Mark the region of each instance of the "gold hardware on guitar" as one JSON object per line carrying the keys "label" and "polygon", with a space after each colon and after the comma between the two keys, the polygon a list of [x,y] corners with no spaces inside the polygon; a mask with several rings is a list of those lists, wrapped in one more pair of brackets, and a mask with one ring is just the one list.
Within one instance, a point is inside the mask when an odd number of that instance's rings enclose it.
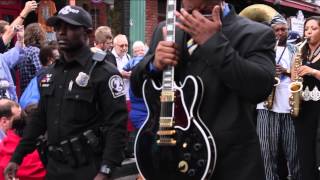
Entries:
{"label": "gold hardware on guitar", "polygon": [[188,171],[189,167],[188,168],[188,163],[187,162],[183,160],[184,161],[180,161],[178,165],[178,168],[180,172],[185,173]]}
{"label": "gold hardware on guitar", "polygon": [[299,115],[300,107],[301,96],[302,92],[303,84],[303,78],[301,77],[297,74],[298,68],[300,68],[302,64],[302,51],[304,47],[307,43],[309,39],[306,38],[298,47],[298,49],[295,55],[295,57],[292,65],[291,78],[292,82],[289,84],[289,88],[291,93],[291,95],[289,99],[289,103],[291,107],[291,113],[292,117],[296,117]]}

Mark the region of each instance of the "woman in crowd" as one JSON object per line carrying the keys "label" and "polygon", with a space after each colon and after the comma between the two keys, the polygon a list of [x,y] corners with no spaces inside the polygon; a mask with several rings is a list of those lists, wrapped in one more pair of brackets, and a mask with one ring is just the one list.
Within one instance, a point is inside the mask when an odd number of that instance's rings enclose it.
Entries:
{"label": "woman in crowd", "polygon": [[300,77],[303,77],[303,88],[301,108],[299,115],[294,121],[295,125],[298,142],[298,151],[299,157],[301,161],[302,175],[302,180],[319,180],[320,160],[320,144],[320,126],[319,122],[320,118],[320,90],[320,59],[320,16],[313,16],[306,19],[304,26],[304,38],[308,38],[308,43],[304,47],[302,51],[302,61],[303,65],[299,68],[297,72]]}
{"label": "woman in crowd", "polygon": [[49,65],[53,64],[58,57],[60,56],[57,48],[58,48],[56,44],[55,46],[55,41],[49,43],[49,45],[47,45],[41,48],[39,55],[39,57],[42,67],[37,73],[33,79],[30,82],[23,92],[20,98],[19,102],[22,108],[24,108],[29,105],[32,104],[38,103],[38,102],[40,98],[39,89],[38,84],[39,86],[40,81],[45,74]]}
{"label": "woman in crowd", "polygon": [[[147,111],[143,98],[139,98],[135,96],[134,95],[130,87],[129,89],[129,93],[131,105],[131,109],[129,113],[130,120],[131,120],[135,129],[139,129],[141,127],[147,116]],[[142,60],[146,52],[146,48],[145,44],[141,41],[136,41],[133,43],[132,50],[132,56],[133,58],[122,68],[126,71],[132,71],[135,66]]]}
{"label": "woman in crowd", "polygon": [[20,72],[21,86],[21,92],[20,90],[21,94],[27,86],[28,84],[31,80],[41,68],[41,66],[39,58],[39,54],[41,46],[43,46],[45,39],[45,33],[40,24],[38,23],[32,23],[27,26],[25,30],[25,45],[26,47],[24,48],[26,55],[25,60],[21,62],[18,66]]}

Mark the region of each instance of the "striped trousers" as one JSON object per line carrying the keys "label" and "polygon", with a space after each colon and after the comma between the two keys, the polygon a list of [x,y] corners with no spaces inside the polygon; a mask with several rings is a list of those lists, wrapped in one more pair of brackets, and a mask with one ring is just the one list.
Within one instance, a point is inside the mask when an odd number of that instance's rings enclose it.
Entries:
{"label": "striped trousers", "polygon": [[257,119],[257,132],[259,137],[262,155],[264,161],[266,177],[266,180],[279,180],[278,169],[278,146],[281,145],[287,162],[288,173],[292,180],[301,180],[300,167],[297,155],[297,143],[294,126],[291,117],[290,113],[276,113],[271,111],[260,109],[262,110],[258,110]]}

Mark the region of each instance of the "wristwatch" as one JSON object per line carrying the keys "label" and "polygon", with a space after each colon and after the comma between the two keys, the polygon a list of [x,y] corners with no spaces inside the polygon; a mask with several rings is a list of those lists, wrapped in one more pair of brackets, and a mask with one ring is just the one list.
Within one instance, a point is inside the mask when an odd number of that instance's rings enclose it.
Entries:
{"label": "wristwatch", "polygon": [[103,165],[100,167],[100,171],[99,172],[105,175],[110,176],[112,172],[112,169],[107,165]]}

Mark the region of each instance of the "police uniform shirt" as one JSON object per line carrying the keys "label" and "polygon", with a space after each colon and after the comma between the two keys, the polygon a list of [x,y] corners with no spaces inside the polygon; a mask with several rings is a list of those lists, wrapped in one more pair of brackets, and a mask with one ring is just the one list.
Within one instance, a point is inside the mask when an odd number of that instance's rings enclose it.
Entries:
{"label": "police uniform shirt", "polygon": [[66,63],[63,58],[56,62],[43,77],[40,81],[40,92],[41,96],[38,111],[33,116],[30,124],[28,125],[23,138],[16,151],[12,159],[15,162],[21,162],[23,155],[35,149],[32,141],[47,130],[48,136],[48,143],[53,145],[58,144],[64,140],[77,136],[87,130],[98,126],[102,126],[109,129],[102,135],[106,142],[102,162],[111,166],[120,164],[122,159],[121,151],[125,142],[127,111],[126,110],[125,100],[124,83],[119,73],[114,66],[108,63],[100,62],[96,65],[86,86],[82,88],[76,81],[79,72],[88,73],[93,64],[92,53],[88,47],[83,47],[80,52],[70,63]]}

